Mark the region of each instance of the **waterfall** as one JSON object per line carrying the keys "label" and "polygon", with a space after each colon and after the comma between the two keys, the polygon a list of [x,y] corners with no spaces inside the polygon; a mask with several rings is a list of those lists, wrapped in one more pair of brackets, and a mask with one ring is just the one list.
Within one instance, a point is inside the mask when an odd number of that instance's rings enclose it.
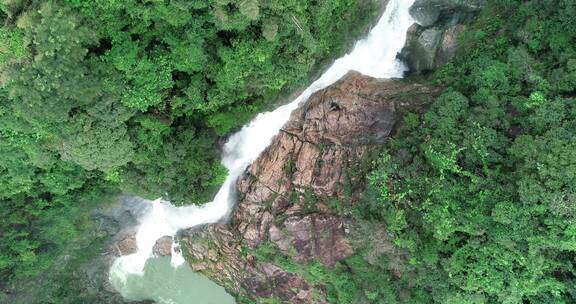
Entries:
{"label": "waterfall", "polygon": [[[153,247],[157,239],[166,235],[174,237],[179,230],[205,224],[214,223],[226,217],[234,206],[234,188],[236,180],[270,143],[272,139],[289,119],[291,112],[308,99],[313,93],[334,83],[352,69],[366,75],[377,78],[400,78],[406,70],[405,66],[395,58],[405,43],[407,30],[414,22],[408,11],[414,0],[390,0],[383,15],[376,25],[365,38],[357,42],[352,51],[334,62],[332,66],[293,101],[271,112],[261,113],[253,120],[232,136],[225,145],[222,164],[229,170],[229,174],[213,201],[200,206],[195,205],[180,207],[176,207],[161,199],[150,201],[148,211],[141,217],[136,236],[138,249],[136,253],[118,258],[114,263],[110,271],[111,280],[123,282],[128,274],[142,274],[146,262],[152,255]],[[176,267],[185,262],[180,251],[175,244],[172,249],[172,265]]]}

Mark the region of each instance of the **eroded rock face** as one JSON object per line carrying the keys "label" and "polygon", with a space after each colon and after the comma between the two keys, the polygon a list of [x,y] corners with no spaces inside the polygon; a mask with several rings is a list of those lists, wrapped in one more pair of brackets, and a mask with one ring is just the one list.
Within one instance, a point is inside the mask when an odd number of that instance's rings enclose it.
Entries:
{"label": "eroded rock face", "polygon": [[428,27],[438,23],[447,24],[452,25],[470,20],[486,3],[486,0],[416,0],[410,9],[410,13],[419,24],[424,27]]}
{"label": "eroded rock face", "polygon": [[412,73],[420,73],[430,71],[440,67],[447,63],[456,54],[457,48],[456,40],[458,36],[464,29],[464,25],[459,24],[445,28],[437,27],[425,28],[417,24],[415,24],[408,29],[408,35],[406,44],[399,55],[399,58],[405,62]]}
{"label": "eroded rock face", "polygon": [[129,232],[119,236],[118,240],[112,244],[109,248],[108,252],[112,253],[115,256],[120,256],[129,255],[135,253],[137,250],[136,232]]}
{"label": "eroded rock face", "polygon": [[251,298],[264,297],[278,299],[286,303],[327,303],[324,286],[316,285],[275,263],[277,255],[297,264],[305,264],[317,261],[326,267],[332,267],[355,252],[346,237],[349,219],[332,211],[330,204],[354,204],[359,198],[364,178],[350,175],[370,150],[385,142],[393,130],[399,113],[408,107],[423,103],[438,93],[424,86],[397,80],[377,80],[352,71],[336,84],[313,95],[306,104],[293,112],[289,121],[268,147],[237,182],[239,201],[229,225],[219,224],[190,229],[184,233],[182,239],[190,265],[194,270],[202,272],[223,286],[231,293]]}
{"label": "eroded rock face", "polygon": [[159,239],[158,239],[153,247],[153,254],[156,256],[171,256],[171,250],[173,242],[173,240],[171,236],[164,236]]}
{"label": "eroded rock face", "polygon": [[410,11],[411,14],[418,23],[408,29],[406,43],[398,57],[406,63],[409,68],[411,73],[421,73],[433,70],[445,64],[456,54],[457,48],[456,40],[459,34],[464,30],[465,26],[480,10],[485,4],[486,0],[416,0]]}

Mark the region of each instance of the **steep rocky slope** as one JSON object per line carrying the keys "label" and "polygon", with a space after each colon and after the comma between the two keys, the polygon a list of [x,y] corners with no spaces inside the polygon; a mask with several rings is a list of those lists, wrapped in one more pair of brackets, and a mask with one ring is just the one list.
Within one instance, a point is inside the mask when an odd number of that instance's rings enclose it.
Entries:
{"label": "steep rocky slope", "polygon": [[[435,88],[405,80],[380,80],[364,76],[352,71],[335,84],[315,94],[303,105],[293,112],[289,121],[268,147],[237,182],[238,202],[228,223],[207,225],[182,231],[179,235],[186,259],[193,269],[204,274],[224,287],[242,303],[260,302],[265,303],[329,303],[327,289],[321,280],[313,280],[300,269],[315,264],[330,269],[358,252],[360,244],[369,239],[373,251],[363,256],[374,266],[383,255],[390,259],[389,270],[398,279],[404,262],[402,255],[388,239],[385,227],[365,227],[346,211],[360,200],[365,183],[365,176],[374,156],[394,131],[405,110],[425,111],[425,105],[441,93],[441,88]],[[418,22],[409,29],[406,45],[399,55],[414,74],[424,73],[436,69],[449,61],[456,53],[458,35],[484,4],[484,0],[441,0],[425,1],[417,0],[410,12]],[[126,254],[134,250],[133,235],[127,235],[109,250],[114,255]],[[155,255],[170,255],[171,239],[165,238],[158,241],[154,249]]]}
{"label": "steep rocky slope", "polygon": [[339,209],[358,200],[364,181],[362,169],[370,154],[383,144],[393,131],[399,115],[408,107],[417,107],[437,95],[438,90],[418,84],[400,80],[378,80],[352,72],[335,84],[313,95],[308,101],[292,114],[291,118],[270,145],[239,180],[237,185],[239,201],[229,224],[217,224],[186,230],[181,236],[187,259],[194,270],[202,272],[234,294],[246,298],[273,298],[288,303],[326,303],[326,294],[321,282],[311,282],[296,271],[289,269],[275,257],[266,256],[266,252],[271,250],[288,262],[303,265],[316,261],[325,267],[330,267],[353,254],[355,249],[347,234],[354,227],[354,221]]}

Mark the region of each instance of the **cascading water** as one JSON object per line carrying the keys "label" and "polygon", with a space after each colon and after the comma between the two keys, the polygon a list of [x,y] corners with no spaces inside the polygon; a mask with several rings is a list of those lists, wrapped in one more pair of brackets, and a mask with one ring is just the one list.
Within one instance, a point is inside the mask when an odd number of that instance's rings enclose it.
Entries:
{"label": "cascading water", "polygon": [[[414,22],[409,13],[409,8],[415,0],[390,0],[383,15],[367,37],[357,42],[352,52],[335,61],[325,73],[293,101],[270,112],[260,114],[251,122],[230,138],[224,148],[223,165],[229,170],[229,174],[213,201],[200,206],[175,207],[168,202],[160,200],[150,201],[150,210],[141,218],[136,237],[138,249],[136,253],[118,258],[110,270],[110,279],[120,292],[128,274],[143,274],[146,262],[152,255],[153,247],[157,239],[165,235],[174,236],[179,230],[205,224],[217,222],[228,215],[234,204],[234,185],[236,180],[270,143],[272,139],[288,120],[291,112],[314,93],[334,83],[351,70],[355,70],[363,74],[377,78],[401,78],[406,69],[404,65],[395,58],[405,43],[407,30]],[[176,267],[185,261],[177,249],[173,245],[172,252],[172,265]]]}

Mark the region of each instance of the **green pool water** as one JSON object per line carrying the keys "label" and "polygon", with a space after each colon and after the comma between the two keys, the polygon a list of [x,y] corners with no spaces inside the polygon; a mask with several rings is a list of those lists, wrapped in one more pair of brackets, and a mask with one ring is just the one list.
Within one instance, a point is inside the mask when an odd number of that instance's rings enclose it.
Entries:
{"label": "green pool water", "polygon": [[111,281],[114,286],[126,299],[135,300],[153,300],[160,304],[231,304],[235,303],[234,298],[227,293],[224,288],[211,281],[206,277],[200,274],[193,272],[186,264],[174,269],[170,264],[170,258],[152,258],[148,260],[145,267],[145,271],[143,276],[133,275],[128,275],[125,282],[113,277]]}

